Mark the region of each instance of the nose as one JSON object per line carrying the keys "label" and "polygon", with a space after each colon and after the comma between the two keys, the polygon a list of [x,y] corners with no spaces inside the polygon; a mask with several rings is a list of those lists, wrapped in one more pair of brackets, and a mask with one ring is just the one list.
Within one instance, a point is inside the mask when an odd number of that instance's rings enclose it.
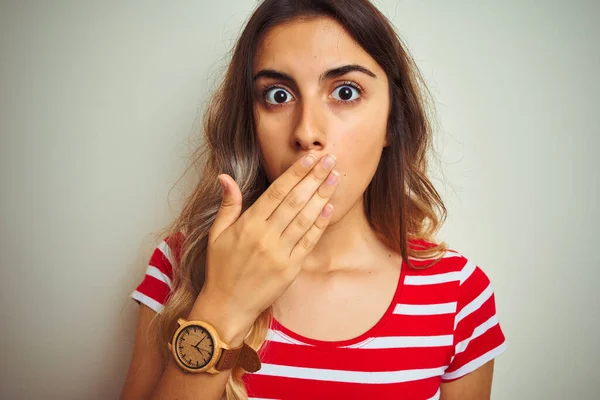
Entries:
{"label": "nose", "polygon": [[317,102],[303,101],[298,109],[299,110],[296,121],[296,125],[292,137],[293,144],[296,149],[301,151],[322,150],[326,145],[325,121],[326,117],[325,112],[322,105]]}

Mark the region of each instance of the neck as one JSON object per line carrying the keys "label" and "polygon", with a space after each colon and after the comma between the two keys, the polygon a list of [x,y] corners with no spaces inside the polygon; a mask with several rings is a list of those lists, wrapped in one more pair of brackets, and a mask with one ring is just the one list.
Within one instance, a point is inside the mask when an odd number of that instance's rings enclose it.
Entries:
{"label": "neck", "polygon": [[339,270],[372,268],[374,256],[387,255],[392,253],[378,238],[375,232],[368,222],[364,209],[364,202],[362,197],[355,203],[349,211],[334,223],[330,223],[313,249],[303,261],[302,266],[303,271],[320,272],[331,272]]}

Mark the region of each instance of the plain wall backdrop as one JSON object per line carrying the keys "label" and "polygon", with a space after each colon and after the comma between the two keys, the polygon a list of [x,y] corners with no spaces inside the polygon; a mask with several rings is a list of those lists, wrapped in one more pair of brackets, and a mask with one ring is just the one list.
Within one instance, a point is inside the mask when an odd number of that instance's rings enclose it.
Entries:
{"label": "plain wall backdrop", "polygon": [[[0,399],[117,399],[129,364],[138,306],[127,297],[142,278],[158,231],[176,216],[190,176],[169,192],[188,164],[186,158],[198,139],[201,116],[207,97],[220,78],[229,51],[255,4],[254,0],[161,2],[157,1],[12,1],[0,2],[0,246],[1,356]],[[508,340],[508,351],[497,359],[493,399],[598,399],[600,389],[599,254],[598,250],[600,114],[600,4],[595,1],[505,1],[379,0],[375,3],[392,20],[422,69],[436,102],[438,164],[432,177],[448,206],[450,216],[439,236],[483,268],[493,281],[500,321]]]}

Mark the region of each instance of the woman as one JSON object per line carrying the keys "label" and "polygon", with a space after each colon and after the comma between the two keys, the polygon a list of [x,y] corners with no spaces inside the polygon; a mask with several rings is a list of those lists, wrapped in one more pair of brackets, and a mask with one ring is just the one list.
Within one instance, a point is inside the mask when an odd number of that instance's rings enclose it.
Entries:
{"label": "woman", "polygon": [[227,74],[206,115],[203,175],[180,215],[151,258],[145,279],[131,295],[141,304],[134,352],[122,398],[199,399],[240,398],[285,399],[489,399],[494,358],[505,350],[505,340],[495,315],[494,296],[488,279],[479,267],[433,238],[445,216],[445,207],[426,175],[426,153],[431,139],[417,70],[388,21],[368,0],[265,0],[255,11],[238,41]]}

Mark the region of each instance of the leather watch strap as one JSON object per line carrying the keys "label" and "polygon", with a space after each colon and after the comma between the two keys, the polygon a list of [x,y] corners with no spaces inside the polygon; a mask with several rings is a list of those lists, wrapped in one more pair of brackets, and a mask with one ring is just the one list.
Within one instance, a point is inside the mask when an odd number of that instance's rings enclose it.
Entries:
{"label": "leather watch strap", "polygon": [[261,369],[261,364],[260,359],[255,351],[245,343],[241,346],[233,349],[223,350],[220,358],[214,368],[220,371],[230,369],[238,365],[248,372],[255,372]]}
{"label": "leather watch strap", "polygon": [[245,343],[242,349],[238,363],[244,369],[249,372],[258,372],[261,368],[261,362],[259,357],[256,351],[246,344]]}

